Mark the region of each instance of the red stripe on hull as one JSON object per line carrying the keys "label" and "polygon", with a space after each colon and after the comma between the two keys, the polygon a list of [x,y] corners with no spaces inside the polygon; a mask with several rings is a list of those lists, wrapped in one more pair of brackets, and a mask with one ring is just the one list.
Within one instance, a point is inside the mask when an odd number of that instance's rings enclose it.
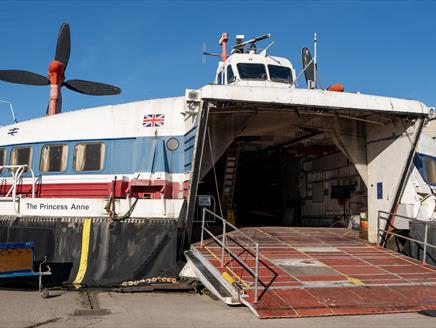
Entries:
{"label": "red stripe on hull", "polygon": [[[128,193],[134,198],[140,198],[161,199],[162,197],[166,199],[178,199],[183,198],[183,190],[180,183],[163,180],[134,180],[130,182],[120,181],[116,181],[100,183],[49,183],[35,184],[35,197],[42,198],[108,198],[113,191],[116,198],[126,198]],[[28,197],[32,197],[32,188],[30,184],[17,185],[17,195],[19,194]],[[4,197],[10,189],[12,185],[0,185],[0,197]]]}

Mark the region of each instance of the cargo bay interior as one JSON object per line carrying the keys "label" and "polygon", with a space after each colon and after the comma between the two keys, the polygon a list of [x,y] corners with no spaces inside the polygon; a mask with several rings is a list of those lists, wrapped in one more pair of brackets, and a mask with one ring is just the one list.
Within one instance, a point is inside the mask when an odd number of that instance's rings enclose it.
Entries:
{"label": "cargo bay interior", "polygon": [[[215,202],[211,205],[219,215],[222,211],[223,216],[238,226],[284,226],[341,227],[348,226],[352,217],[367,209],[367,191],[366,186],[359,172],[359,164],[366,167],[366,124],[384,124],[383,119],[376,114],[366,112],[364,115],[316,111],[268,109],[239,109],[221,108],[210,112],[208,128],[204,146],[201,178],[198,191],[198,195],[212,195]],[[344,138],[352,141],[354,148],[364,148],[365,156],[361,163],[352,162],[350,158],[357,159],[353,154],[346,153],[349,148],[344,145]]]}

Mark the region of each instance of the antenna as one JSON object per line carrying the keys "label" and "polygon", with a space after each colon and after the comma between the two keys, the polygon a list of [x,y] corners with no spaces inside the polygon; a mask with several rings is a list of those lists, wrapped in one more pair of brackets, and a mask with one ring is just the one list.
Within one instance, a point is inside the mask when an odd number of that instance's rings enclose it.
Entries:
{"label": "antenna", "polygon": [[220,54],[212,53],[208,53],[206,50],[206,45],[207,44],[203,43],[202,57],[202,61],[204,64],[205,60],[205,56],[208,56],[221,57],[221,61],[225,61],[227,58],[227,49],[228,33],[223,33],[220,38],[219,41],[220,46],[221,44],[222,49],[222,53]]}
{"label": "antenna", "polygon": [[238,43],[232,47],[233,50],[237,50],[243,48],[247,45],[253,44],[257,42],[271,37],[271,34],[267,34],[257,37],[255,37],[251,39],[244,42]]}
{"label": "antenna", "polygon": [[274,46],[274,41],[272,42],[266,47],[261,51],[260,55],[262,55],[266,57],[267,55],[267,51],[273,44]]}
{"label": "antenna", "polygon": [[223,33],[219,40],[219,44],[220,44],[222,48],[221,59],[223,62],[227,60],[227,43],[229,34],[225,32],[226,33]]}
{"label": "antenna", "polygon": [[207,53],[206,44],[204,41],[202,45],[201,60],[202,64],[205,64],[206,62],[206,55]]}
{"label": "antenna", "polygon": [[9,105],[12,116],[14,123],[18,123],[16,118],[15,115],[12,104],[11,102],[3,100],[0,100],[1,103],[4,103]]}
{"label": "antenna", "polygon": [[314,36],[314,62],[313,60],[315,70],[314,73],[314,86],[316,89],[317,83],[317,36],[315,31]]}
{"label": "antenna", "polygon": [[314,55],[313,59],[309,49],[306,47],[303,48],[302,51],[303,73],[304,72],[307,85],[309,89],[315,89],[317,86],[317,75],[318,77],[317,68],[317,62],[316,64],[317,56],[317,40],[316,33],[314,33]]}
{"label": "antenna", "polygon": [[311,55],[310,50],[306,47],[305,46],[302,50],[302,56],[303,70],[308,88],[310,89],[314,89],[315,87],[315,70],[314,61]]}

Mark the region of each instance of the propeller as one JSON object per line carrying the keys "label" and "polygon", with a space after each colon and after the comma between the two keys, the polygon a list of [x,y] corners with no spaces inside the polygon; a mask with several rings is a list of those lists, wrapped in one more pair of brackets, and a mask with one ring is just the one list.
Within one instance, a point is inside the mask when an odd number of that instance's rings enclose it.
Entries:
{"label": "propeller", "polygon": [[42,75],[27,71],[19,70],[0,70],[0,80],[7,82],[21,84],[34,85],[39,86],[46,85],[50,84],[50,80],[46,77],[42,76]]}
{"label": "propeller", "polygon": [[49,67],[48,78],[39,74],[28,71],[20,70],[0,70],[0,81],[21,84],[38,86],[51,85],[50,100],[48,115],[60,113],[61,103],[61,99],[60,92],[62,85],[73,91],[84,94],[94,96],[117,95],[121,93],[121,88],[107,84],[82,80],[71,80],[65,81],[65,77],[64,73],[70,57],[71,47],[70,29],[68,23],[63,23],[59,30],[57,41],[55,56],[54,60],[50,63]]}
{"label": "propeller", "polygon": [[62,62],[65,70],[67,66],[69,60],[71,49],[70,32],[69,25],[65,23],[64,22],[61,26],[58,34],[56,50],[55,56],[55,60]]}
{"label": "propeller", "polygon": [[121,89],[117,87],[107,84],[96,82],[87,81],[81,80],[70,80],[63,83],[63,85],[69,89],[83,94],[92,95],[115,95],[121,93]]}

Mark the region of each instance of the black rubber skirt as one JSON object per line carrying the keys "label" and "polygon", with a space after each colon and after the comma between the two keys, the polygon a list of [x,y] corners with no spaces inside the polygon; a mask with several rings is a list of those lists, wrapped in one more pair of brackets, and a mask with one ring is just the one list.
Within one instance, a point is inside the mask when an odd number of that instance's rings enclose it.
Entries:
{"label": "black rubber skirt", "polygon": [[97,218],[69,218],[55,217],[51,218],[31,217],[0,217],[0,242],[35,242],[35,263],[42,262],[46,256],[53,273],[50,279],[53,284],[57,284],[96,287],[111,286],[118,286],[125,281],[162,277],[168,278],[177,277],[177,221],[169,219],[128,219],[120,222]]}

